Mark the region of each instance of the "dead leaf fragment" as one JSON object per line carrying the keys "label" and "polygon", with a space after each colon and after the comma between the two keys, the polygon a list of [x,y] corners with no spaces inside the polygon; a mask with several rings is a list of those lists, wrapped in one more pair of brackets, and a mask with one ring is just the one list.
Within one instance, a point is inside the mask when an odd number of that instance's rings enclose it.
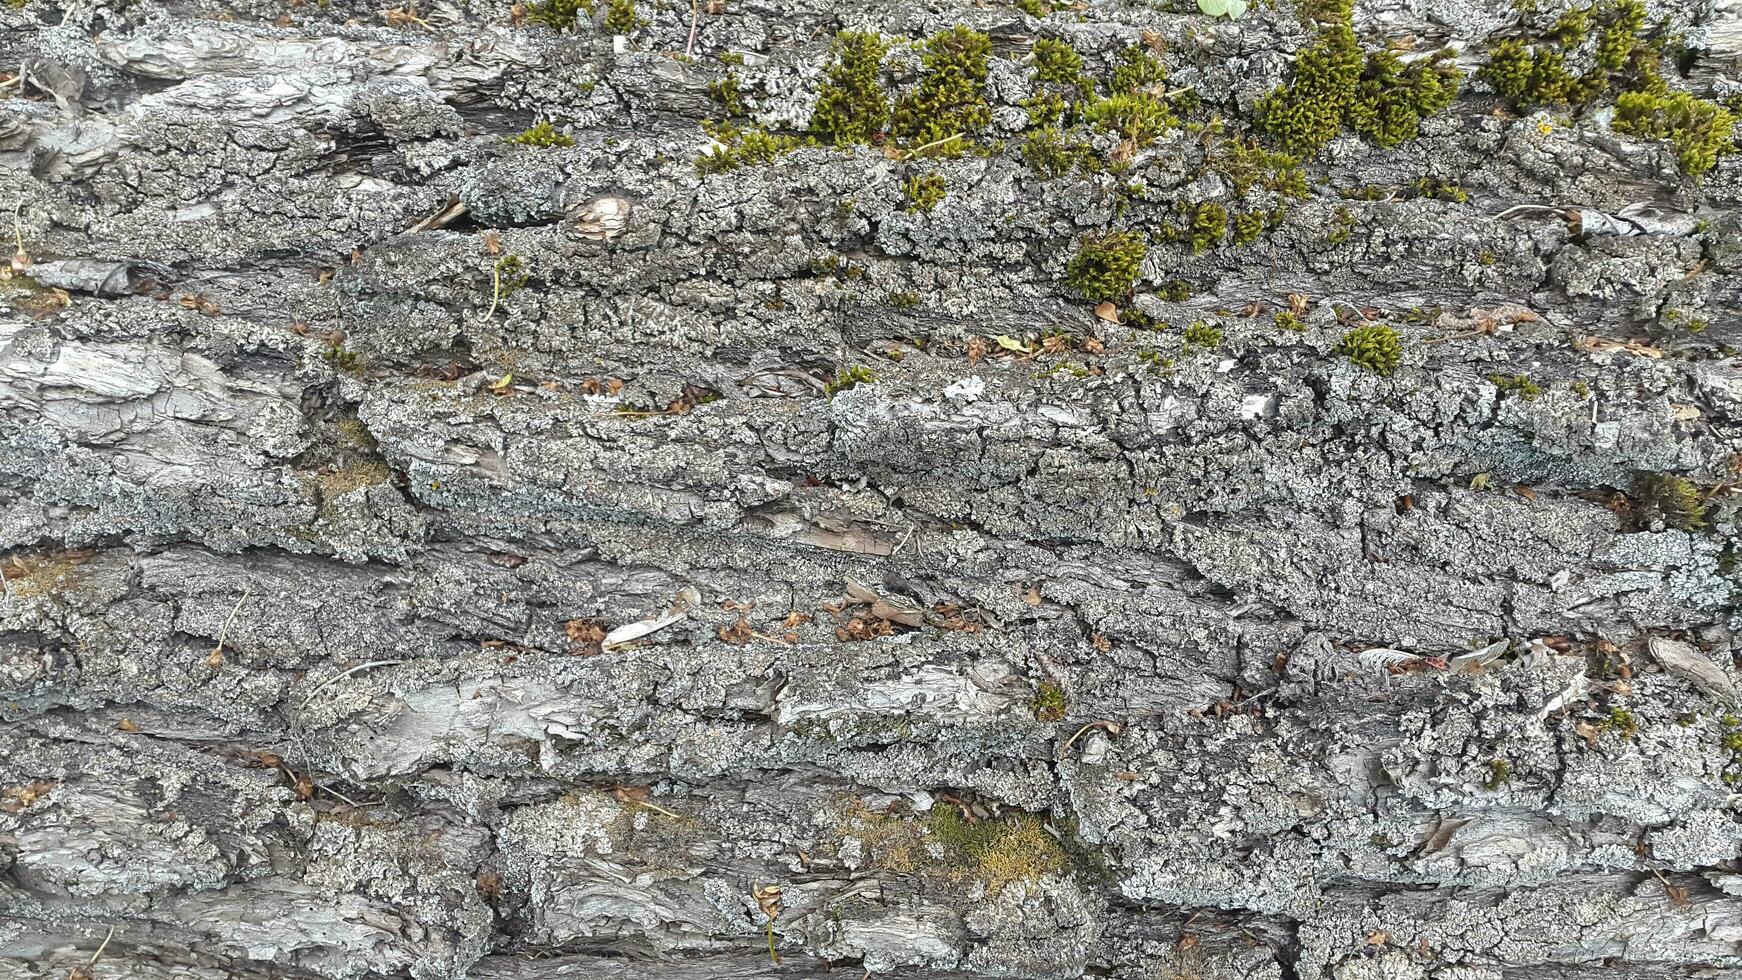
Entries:
{"label": "dead leaf fragment", "polygon": [[1729,703],[1736,702],[1736,692],[1733,681],[1726,672],[1692,644],[1666,637],[1651,637],[1648,642],[1648,649],[1654,659],[1670,673],[1688,682],[1707,696]]}
{"label": "dead leaf fragment", "polygon": [[1122,323],[1117,305],[1109,301],[1103,301],[1094,308],[1095,315],[1105,321],[1116,324]]}

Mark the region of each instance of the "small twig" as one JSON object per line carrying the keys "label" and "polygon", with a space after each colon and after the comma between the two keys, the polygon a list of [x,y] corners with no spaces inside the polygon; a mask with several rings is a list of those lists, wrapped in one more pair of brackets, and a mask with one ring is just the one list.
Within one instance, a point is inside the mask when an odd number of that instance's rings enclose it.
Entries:
{"label": "small twig", "polygon": [[682,815],[670,810],[644,800],[633,800],[638,805],[671,818],[680,820],[684,819]]}
{"label": "small twig", "polygon": [[697,35],[699,23],[699,0],[692,0],[692,17],[688,39],[684,52],[685,59],[691,57]]}
{"label": "small twig", "polygon": [[112,924],[110,927],[107,935],[89,961],[87,966],[94,966],[98,961],[116,932],[116,926]]}
{"label": "small twig", "polygon": [[1121,726],[1114,722],[1102,721],[1094,721],[1084,725],[1059,748],[1061,753],[1066,751],[1083,735],[1092,729],[1102,728],[1113,734],[1117,734]]}
{"label": "small twig", "polygon": [[903,159],[911,159],[915,156],[928,150],[954,141],[962,138],[964,133],[958,133],[947,137],[904,152]]}
{"label": "small twig", "polygon": [[322,682],[312,689],[302,703],[301,707],[306,707],[317,693],[340,680],[362,671],[378,667],[400,665],[406,661],[400,660],[379,660],[364,663],[346,670]]}
{"label": "small twig", "polygon": [[501,296],[501,286],[500,259],[492,265],[492,273],[493,291],[492,302],[488,311],[481,322],[488,323],[493,317],[498,307]]}
{"label": "small twig", "polygon": [[212,654],[213,659],[221,658],[228,630],[235,620],[241,606],[251,595],[251,583],[245,589],[243,594],[237,601],[230,614],[221,628],[217,643]]}

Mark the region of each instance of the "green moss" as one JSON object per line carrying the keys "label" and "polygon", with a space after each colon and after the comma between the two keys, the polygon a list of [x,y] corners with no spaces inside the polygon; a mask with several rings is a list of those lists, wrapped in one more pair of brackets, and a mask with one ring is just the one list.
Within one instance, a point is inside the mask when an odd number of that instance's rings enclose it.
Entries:
{"label": "green moss", "polygon": [[1688,532],[1704,531],[1707,527],[1707,505],[1705,495],[1692,480],[1673,474],[1654,474],[1644,480],[1640,496],[1650,512],[1661,518],[1666,526]]}
{"label": "green moss", "polygon": [[1496,373],[1491,373],[1486,376],[1490,383],[1495,385],[1503,395],[1510,395],[1526,401],[1535,401],[1541,396],[1541,388],[1526,374],[1507,375]]}
{"label": "green moss", "polygon": [[825,394],[831,396],[836,393],[849,389],[861,384],[876,384],[879,379],[875,372],[864,366],[856,365],[847,368],[841,369],[834,380],[825,385]]}
{"label": "green moss", "polygon": [[951,137],[974,135],[990,122],[990,111],[984,91],[991,45],[987,35],[958,24],[927,39],[922,60],[922,78],[915,89],[898,97],[891,118],[892,133],[909,145],[938,155],[960,153],[963,141]]}
{"label": "green moss", "polygon": [[1307,328],[1305,321],[1291,311],[1279,311],[1274,316],[1273,323],[1276,328],[1295,332],[1304,332]]}
{"label": "green moss", "polygon": [[1138,277],[1147,252],[1147,243],[1142,233],[1131,231],[1111,231],[1098,235],[1086,235],[1081,239],[1078,250],[1067,265],[1066,283],[1086,299],[1093,301],[1120,299],[1130,292]]}
{"label": "green moss", "polygon": [[1570,388],[1581,399],[1590,397],[1590,389],[1587,383],[1582,380],[1578,380],[1571,383]]}
{"label": "green moss", "polygon": [[1512,771],[1509,761],[1503,758],[1497,758],[1490,761],[1489,766],[1489,774],[1483,784],[1490,790],[1495,790],[1511,782]]}
{"label": "green moss", "polygon": [[1108,86],[1109,94],[1121,94],[1150,89],[1166,81],[1167,73],[1164,65],[1142,46],[1131,46],[1121,52],[1113,70]]}
{"label": "green moss", "polygon": [[1468,203],[1468,194],[1459,185],[1425,176],[1416,180],[1412,187],[1416,197],[1460,203]]}
{"label": "green moss", "polygon": [[1370,372],[1381,375],[1390,375],[1401,362],[1402,348],[1402,339],[1395,329],[1385,324],[1368,324],[1351,329],[1344,334],[1337,348],[1337,352],[1348,358],[1354,364]]}
{"label": "green moss", "polygon": [[1212,349],[1220,346],[1224,335],[1221,329],[1203,320],[1197,320],[1186,327],[1183,333],[1186,348],[1197,347]]}
{"label": "green moss", "polygon": [[708,90],[710,97],[720,104],[729,116],[743,115],[745,111],[741,96],[740,82],[735,74],[729,72],[722,79],[709,83]]}
{"label": "green moss", "polygon": [[1225,206],[1215,202],[1201,202],[1191,210],[1189,228],[1185,234],[1194,254],[1199,254],[1212,248],[1218,247],[1226,236],[1228,227],[1228,215]]}
{"label": "green moss", "polygon": [[917,292],[908,292],[892,293],[887,298],[890,305],[897,309],[908,310],[918,307],[921,302],[921,297]]}
{"label": "green moss", "polygon": [[1038,18],[1043,18],[1053,11],[1053,0],[1015,0],[1015,7],[1030,16]]}
{"label": "green moss", "polygon": [[1144,92],[1122,92],[1090,102],[1082,109],[1084,121],[1099,131],[1117,134],[1139,148],[1147,146],[1177,123],[1176,117],[1160,98]]}
{"label": "green moss", "polygon": [[506,138],[505,142],[521,145],[545,148],[558,147],[566,147],[574,145],[574,140],[569,136],[556,129],[550,121],[541,121],[516,136]]}
{"label": "green moss", "polygon": [[1735,114],[1717,103],[1696,98],[1685,92],[1624,92],[1617,96],[1615,104],[1616,113],[1611,125],[1616,132],[1637,137],[1668,140],[1674,150],[1679,167],[1684,173],[1699,174],[1713,169],[1719,156],[1735,151],[1732,137],[1737,121]]}
{"label": "green moss", "polygon": [[1622,708],[1612,708],[1608,718],[1597,727],[1601,730],[1614,730],[1627,738],[1633,738],[1637,736],[1639,729],[1636,718],[1630,710]]}
{"label": "green moss", "polygon": [[1190,284],[1180,279],[1173,279],[1163,284],[1156,290],[1156,294],[1162,299],[1173,302],[1183,302],[1190,299],[1193,293]]}
{"label": "green moss", "polygon": [[831,45],[832,63],[826,71],[823,85],[809,123],[809,130],[818,141],[839,146],[868,143],[888,125],[890,117],[889,102],[879,83],[880,66],[887,49],[882,37],[871,33],[845,31],[837,34]]}
{"label": "green moss", "polygon": [[1266,227],[1267,217],[1266,213],[1261,211],[1250,211],[1237,214],[1232,218],[1233,226],[1232,243],[1237,247],[1242,247],[1251,243],[1257,239]]}
{"label": "green moss", "polygon": [[[1477,75],[1514,106],[1555,105],[1586,107],[1608,92],[1616,92],[1613,130],[1625,135],[1670,141],[1682,172],[1696,175],[1711,170],[1719,156],[1733,151],[1734,113],[1718,103],[1670,90],[1662,75],[1660,46],[1647,25],[1644,4],[1636,0],[1614,0],[1568,11],[1545,36],[1533,42],[1513,37],[1496,44]],[[1568,55],[1578,55],[1594,28],[1597,38],[1591,66],[1583,75],[1575,75],[1567,68]]]}
{"label": "green moss", "polygon": [[1045,680],[1039,686],[1037,692],[1031,701],[1031,708],[1036,719],[1045,723],[1054,723],[1064,719],[1068,709],[1068,698],[1062,686],[1051,680]]}
{"label": "green moss", "polygon": [[1346,208],[1340,207],[1336,209],[1334,221],[1331,229],[1327,234],[1326,239],[1327,243],[1334,245],[1342,244],[1348,240],[1357,226],[1353,213]]}
{"label": "green moss", "polygon": [[630,34],[642,26],[643,21],[638,17],[634,0],[611,0],[603,26],[611,34],[625,35]]}
{"label": "green moss", "polygon": [[1049,178],[1062,177],[1079,170],[1085,173],[1095,173],[1103,169],[1100,159],[1088,144],[1067,138],[1055,128],[1048,125],[1026,136],[1020,150],[1025,164],[1039,175]]}
{"label": "green moss", "polygon": [[1295,157],[1286,153],[1266,150],[1255,140],[1222,139],[1216,142],[1206,160],[1206,167],[1226,177],[1237,195],[1244,196],[1255,188],[1273,192],[1286,198],[1305,199],[1309,194],[1304,172]]}
{"label": "green moss", "polygon": [[695,160],[698,171],[703,174],[721,173],[770,162],[804,145],[805,141],[797,137],[773,134],[762,128],[742,130],[729,124],[704,121],[703,129],[722,145],[710,153],[704,153]]}
{"label": "green moss", "polygon": [[1421,120],[1448,107],[1457,94],[1462,76],[1447,49],[1407,64],[1393,51],[1379,51],[1365,57],[1352,28],[1351,4],[1343,0],[1318,5],[1320,28],[1314,42],[1297,53],[1294,77],[1255,106],[1255,122],[1288,151],[1312,156],[1346,126],[1372,142],[1388,147],[1418,136]]}
{"label": "green moss", "polygon": [[1066,41],[1042,38],[1033,43],[1033,53],[1036,81],[1080,88],[1086,87],[1086,80],[1083,74],[1084,62],[1080,54]]}
{"label": "green moss", "polygon": [[1057,839],[1046,831],[1038,817],[1026,814],[998,819],[967,820],[951,805],[940,803],[929,812],[924,823],[930,837],[946,851],[945,860],[956,866],[958,877],[978,879],[992,895],[1017,882],[1031,882],[1045,875],[1063,872],[1068,866],[1067,854]]}
{"label": "green moss", "polygon": [[529,22],[540,23],[558,30],[574,30],[578,21],[583,17],[591,17],[594,0],[544,0],[541,2],[531,4],[527,9],[526,17]]}
{"label": "green moss", "polygon": [[914,212],[929,212],[946,197],[946,183],[943,176],[936,174],[924,174],[911,177],[903,184],[903,192],[909,203],[907,210]]}

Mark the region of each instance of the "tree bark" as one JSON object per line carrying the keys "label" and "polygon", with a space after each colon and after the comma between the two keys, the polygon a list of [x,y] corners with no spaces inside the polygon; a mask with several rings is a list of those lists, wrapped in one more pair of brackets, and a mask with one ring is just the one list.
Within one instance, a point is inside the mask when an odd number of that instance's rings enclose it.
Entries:
{"label": "tree bark", "polygon": [[[1605,111],[1511,112],[1474,76],[1418,137],[1386,150],[1346,133],[1306,164],[1310,194],[1249,246],[1152,243],[1133,294],[1097,312],[1067,285],[1082,236],[1118,226],[1160,235],[1187,205],[1252,203],[1205,162],[1206,129],[1180,124],[1111,172],[1046,179],[1023,161],[1035,38],[1067,40],[1102,79],[1133,44],[1163,50],[1169,85],[1239,135],[1311,32],[1286,4],[1214,21],[1184,3],[1095,0],[1038,19],[1002,2],[639,2],[635,30],[613,38],[605,2],[559,32],[504,4],[0,3],[0,206],[18,251],[0,315],[0,978],[768,978],[830,975],[1461,980],[1742,977],[1741,731],[1733,701],[1742,402],[1742,163],[1683,178],[1670,144],[1612,133]],[[911,89],[925,36],[962,23],[990,36],[989,123],[969,154],[935,159],[881,146],[806,147],[727,173],[699,174],[715,82],[739,79],[746,126],[803,131],[839,30],[879,30],[892,44],[884,84]],[[1556,11],[1381,1],[1354,14],[1367,49],[1456,47],[1464,70]],[[1718,99],[1742,90],[1736,5],[1666,1],[1649,11],[1690,46],[1673,86]],[[1402,362],[1379,375],[1343,355],[1344,334],[1371,322],[1399,331]],[[937,207],[910,206],[904,181],[942,175]],[[544,119],[572,146],[505,142]],[[1461,187],[1465,200],[1418,191],[1422,177]]]}

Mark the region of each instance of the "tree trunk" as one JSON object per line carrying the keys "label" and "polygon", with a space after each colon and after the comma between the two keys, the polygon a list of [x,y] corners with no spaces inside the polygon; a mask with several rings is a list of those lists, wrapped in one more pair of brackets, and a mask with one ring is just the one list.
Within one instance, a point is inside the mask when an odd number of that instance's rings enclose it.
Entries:
{"label": "tree trunk", "polygon": [[[1509,108],[1475,72],[1504,37],[1541,37],[1561,10],[1362,0],[1353,21],[1365,51],[1459,49],[1458,99],[1389,149],[1347,130],[1307,161],[1304,198],[1240,184],[1226,162],[1268,92],[1305,74],[1316,29],[1281,2],[1215,21],[1181,0],[1093,0],[1065,9],[988,0],[601,1],[558,31],[559,5],[24,1],[0,11],[0,209],[18,251],[0,305],[0,978],[685,978],[838,976],[1412,980],[1742,977],[1742,726],[1733,711],[1738,521],[1730,485],[1742,478],[1742,163],[1684,178],[1673,143],[1612,131],[1608,106]],[[801,145],[725,170],[739,138],[702,120],[802,139],[843,29],[883,34],[882,87],[924,103],[927,36],[961,23],[990,37],[984,122],[937,147],[879,131],[869,145]],[[1132,91],[1175,114],[1155,141],[1076,125],[1094,165],[1048,178],[1022,150],[1036,129],[1033,42],[1046,37],[1080,51],[1093,103],[1135,49],[1167,65],[1167,79]],[[1742,90],[1735,3],[1652,2],[1650,36],[1685,35],[1670,87],[1717,100]],[[1133,289],[1084,287],[1082,256],[1111,229],[1147,236]],[[1395,366],[1355,346],[1388,326],[1402,342]],[[1234,229],[1192,235],[1213,202]],[[550,145],[507,142],[544,121]]]}

